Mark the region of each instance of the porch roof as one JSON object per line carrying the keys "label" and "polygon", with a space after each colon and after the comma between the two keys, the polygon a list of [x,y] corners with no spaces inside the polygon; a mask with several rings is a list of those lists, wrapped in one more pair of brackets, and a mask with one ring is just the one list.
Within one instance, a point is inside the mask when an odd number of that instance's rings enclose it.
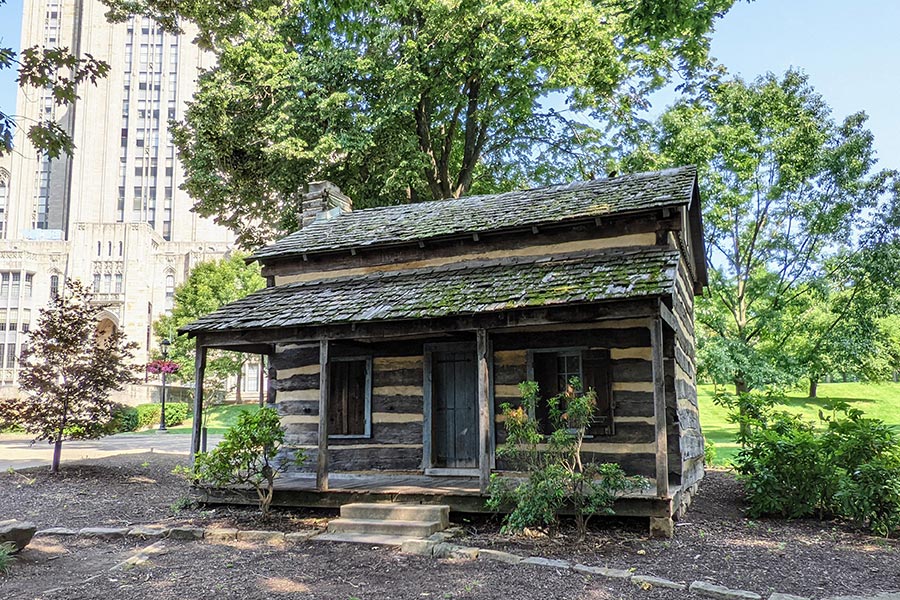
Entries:
{"label": "porch roof", "polygon": [[618,249],[562,256],[520,257],[489,261],[467,262],[437,267],[287,284],[266,288],[225,306],[183,327],[180,331],[193,336],[206,332],[244,331],[291,327],[306,327],[373,322],[417,320],[470,315],[518,309],[595,303],[607,301],[668,295],[672,293],[679,257],[678,251],[665,247],[646,247],[637,249]]}
{"label": "porch roof", "polygon": [[510,230],[671,206],[691,205],[696,178],[696,167],[686,166],[659,171],[632,174],[616,177],[505,193],[350,211],[326,220],[318,220],[300,230],[254,252],[248,259],[273,260],[315,253],[400,244],[478,233]]}

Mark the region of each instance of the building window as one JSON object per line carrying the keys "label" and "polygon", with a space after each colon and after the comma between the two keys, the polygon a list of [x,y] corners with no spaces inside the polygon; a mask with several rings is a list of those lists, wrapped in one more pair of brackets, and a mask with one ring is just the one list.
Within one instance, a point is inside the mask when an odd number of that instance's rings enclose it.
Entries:
{"label": "building window", "polygon": [[175,283],[175,279],[173,275],[167,275],[165,285],[165,311],[171,311],[174,307]]}
{"label": "building window", "polygon": [[93,285],[92,289],[93,293],[99,293],[100,291],[101,279],[101,274],[94,274],[93,279]]}
{"label": "building window", "polygon": [[[613,433],[611,380],[609,351],[604,349],[581,350],[577,349],[567,349],[548,351],[535,351],[531,353],[532,378],[539,386],[540,399],[535,409],[534,417],[538,421],[540,433],[551,434],[551,426],[548,399],[561,394],[580,394],[587,390],[594,390],[597,395],[596,419],[587,432],[591,435],[609,435]],[[580,389],[574,389],[571,383],[574,378],[580,382]]]}
{"label": "building window", "polygon": [[9,291],[10,283],[10,273],[6,272],[0,274],[0,297],[4,298],[8,295]]}
{"label": "building window", "polygon": [[371,359],[367,358],[333,359],[329,365],[329,394],[328,407],[329,435],[336,437],[368,437],[371,433]]}
{"label": "building window", "polygon": [[16,299],[19,295],[21,284],[21,274],[17,272],[12,273],[10,295]]}
{"label": "building window", "polygon": [[58,296],[59,288],[59,275],[52,275],[50,278],[50,295],[53,300]]}
{"label": "building window", "polygon": [[123,274],[115,274],[115,293],[120,294],[123,290]]}
{"label": "building window", "polygon": [[11,343],[7,345],[6,368],[10,369],[15,367],[16,353],[16,348],[15,343]]}
{"label": "building window", "polygon": [[33,274],[26,274],[24,282],[24,297],[31,300],[33,291]]}
{"label": "building window", "polygon": [[242,391],[247,392],[259,392],[259,363],[247,362],[244,366],[244,372],[242,380]]}

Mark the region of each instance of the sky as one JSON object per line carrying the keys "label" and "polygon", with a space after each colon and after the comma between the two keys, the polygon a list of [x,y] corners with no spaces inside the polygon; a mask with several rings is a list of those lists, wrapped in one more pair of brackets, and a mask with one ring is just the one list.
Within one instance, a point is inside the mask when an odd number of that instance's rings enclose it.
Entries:
{"label": "sky", "polygon": [[[897,29],[900,18],[900,2],[893,0],[760,0],[748,2],[739,0],[717,25],[712,40],[712,55],[733,73],[751,79],[767,72],[782,73],[790,67],[800,68],[809,75],[811,83],[832,108],[836,120],[863,109],[870,116],[869,127],[874,134],[880,168],[900,168],[900,125],[896,105],[900,97],[900,34]],[[0,47],[19,47],[22,0],[7,0],[0,8]],[[15,77],[11,70],[0,71],[0,111],[14,113]],[[656,98],[654,112],[658,112],[672,95],[662,94]]]}

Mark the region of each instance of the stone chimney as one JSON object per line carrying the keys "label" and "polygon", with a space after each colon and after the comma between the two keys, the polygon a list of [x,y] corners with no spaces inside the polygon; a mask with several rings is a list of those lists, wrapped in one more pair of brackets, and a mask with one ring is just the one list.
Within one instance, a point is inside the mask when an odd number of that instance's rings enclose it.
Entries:
{"label": "stone chimney", "polygon": [[317,220],[325,220],[333,218],[342,213],[352,211],[352,201],[349,197],[342,193],[339,187],[328,181],[318,181],[308,183],[307,191],[302,198],[300,210],[300,225],[302,229]]}

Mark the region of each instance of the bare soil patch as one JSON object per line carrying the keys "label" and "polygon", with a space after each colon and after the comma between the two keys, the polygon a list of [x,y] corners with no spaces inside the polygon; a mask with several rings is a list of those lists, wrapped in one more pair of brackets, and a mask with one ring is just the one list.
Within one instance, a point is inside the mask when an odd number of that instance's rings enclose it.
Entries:
{"label": "bare soil patch", "polygon": [[[544,568],[488,562],[437,561],[382,549],[319,542],[278,546],[166,541],[169,552],[127,572],[109,572],[110,567],[151,542],[127,540],[108,541],[53,537],[36,539],[0,580],[0,598],[152,598],[158,600],[215,596],[222,598],[430,598],[624,598],[628,600],[686,597],[684,593],[658,589],[643,591],[632,585]],[[499,519],[454,514],[453,519],[465,528],[462,544],[626,569],[684,582],[701,579],[762,594],[777,591],[819,598],[900,590],[900,542],[871,536],[842,522],[751,520],[744,518],[740,485],[725,471],[711,471],[672,541],[648,539],[646,520],[597,521],[585,543],[575,545],[568,529],[555,538],[509,537],[499,534]],[[32,519],[40,528],[98,526],[117,527],[153,523],[299,531],[323,526],[333,511],[277,511],[271,520],[262,521],[254,508],[184,507],[190,494],[187,481],[171,472],[186,457],[150,453],[95,460],[84,464],[66,464],[60,476],[51,476],[44,468],[0,475],[0,518]]]}

